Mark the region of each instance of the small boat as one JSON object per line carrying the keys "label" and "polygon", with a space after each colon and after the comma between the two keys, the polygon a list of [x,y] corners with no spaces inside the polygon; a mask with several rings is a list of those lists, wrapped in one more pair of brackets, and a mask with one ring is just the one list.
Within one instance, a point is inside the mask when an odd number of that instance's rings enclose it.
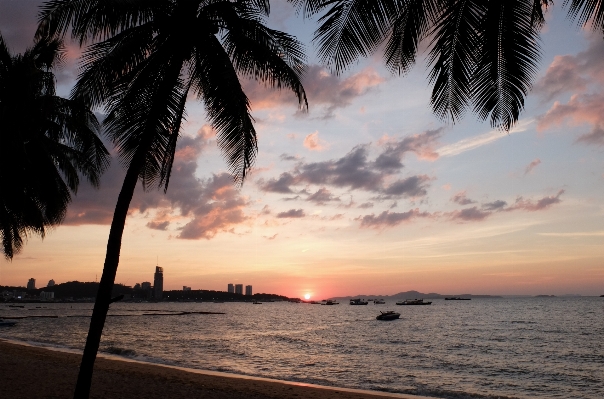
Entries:
{"label": "small boat", "polygon": [[350,299],[350,305],[368,305],[368,302],[361,299]]}
{"label": "small boat", "polygon": [[339,305],[339,302],[331,300],[327,300],[320,303],[323,305]]}
{"label": "small boat", "polygon": [[454,297],[446,297],[445,300],[471,300],[471,298]]}
{"label": "small boat", "polygon": [[376,318],[376,320],[383,320],[385,321],[399,319],[400,315],[400,313],[397,313],[393,311],[386,311],[384,312],[380,312],[380,316],[379,314]]}
{"label": "small boat", "polygon": [[396,302],[396,305],[430,305],[433,303],[431,302],[424,302],[424,300],[422,299],[406,299],[408,300],[400,301]]}
{"label": "small boat", "polygon": [[261,304],[263,303],[256,300],[251,303],[253,304]]}
{"label": "small boat", "polygon": [[374,304],[385,304],[385,301],[382,299],[376,299],[372,302],[374,302]]}
{"label": "small boat", "polygon": [[17,322],[15,321],[7,321],[0,319],[0,327],[11,327],[17,324]]}

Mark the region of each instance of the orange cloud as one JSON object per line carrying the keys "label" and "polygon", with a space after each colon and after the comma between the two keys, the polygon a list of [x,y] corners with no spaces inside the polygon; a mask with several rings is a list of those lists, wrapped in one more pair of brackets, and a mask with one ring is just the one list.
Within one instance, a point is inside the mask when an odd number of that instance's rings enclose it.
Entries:
{"label": "orange cloud", "polygon": [[316,131],[308,135],[304,138],[303,146],[311,151],[322,151],[330,147],[326,141],[319,138],[319,133],[320,132]]}

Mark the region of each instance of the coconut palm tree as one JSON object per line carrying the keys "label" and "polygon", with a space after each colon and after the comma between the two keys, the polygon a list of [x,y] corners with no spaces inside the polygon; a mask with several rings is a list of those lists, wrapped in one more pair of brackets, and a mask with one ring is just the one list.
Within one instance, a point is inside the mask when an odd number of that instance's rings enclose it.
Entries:
{"label": "coconut palm tree", "polygon": [[[544,11],[554,3],[550,0],[289,0],[307,16],[319,15],[319,28],[314,32],[320,58],[338,74],[360,59],[382,49],[384,63],[393,73],[406,74],[415,63],[420,45],[423,41],[429,49],[427,60],[430,67],[429,79],[433,87],[431,98],[432,109],[438,117],[455,122],[470,108],[483,120],[489,119],[492,126],[508,130],[516,123],[537,70],[540,59],[539,35],[544,23]],[[602,0],[566,0],[562,3],[569,8],[569,17],[580,25],[604,32],[604,5]]]}
{"label": "coconut palm tree", "polygon": [[0,188],[0,235],[4,257],[10,260],[22,247],[25,239],[33,233],[44,238],[47,228],[58,225],[65,217],[67,206],[71,200],[71,193],[77,193],[81,173],[93,186],[98,186],[100,175],[109,163],[108,153],[98,136],[99,124],[95,116],[82,102],[61,98],[55,94],[55,80],[52,70],[61,64],[63,52],[62,42],[55,39],[40,39],[23,54],[12,55],[0,34]]}
{"label": "coconut palm tree", "polygon": [[254,160],[257,151],[256,134],[250,112],[250,103],[242,88],[240,77],[251,78],[273,87],[290,89],[297,97],[301,108],[307,107],[306,95],[300,81],[304,68],[304,55],[301,44],[291,36],[265,26],[264,20],[270,13],[269,0],[53,0],[43,4],[39,34],[62,37],[70,29],[73,36],[81,44],[92,42],[83,55],[81,74],[72,94],[72,98],[84,101],[92,107],[103,107],[107,115],[103,126],[117,147],[127,171],[117,202],[108,240],[106,257],[83,356],[75,394],[76,398],[88,397],[94,363],[111,297],[111,293],[118,265],[122,237],[127,213],[134,190],[139,179],[144,188],[157,187],[167,190],[176,146],[185,112],[188,95],[193,94],[204,103],[207,118],[217,132],[217,140],[237,184],[241,184]]}

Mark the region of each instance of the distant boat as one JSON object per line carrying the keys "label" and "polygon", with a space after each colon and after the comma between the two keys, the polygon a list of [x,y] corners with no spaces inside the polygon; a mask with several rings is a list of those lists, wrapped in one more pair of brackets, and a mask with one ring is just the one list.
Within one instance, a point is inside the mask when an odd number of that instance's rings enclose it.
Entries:
{"label": "distant boat", "polygon": [[379,313],[381,314],[376,317],[376,320],[380,320],[387,321],[392,320],[399,319],[400,315],[400,313],[397,313],[393,311],[387,311]]}
{"label": "distant boat", "polygon": [[422,299],[406,299],[408,300],[400,301],[396,302],[396,305],[430,305],[433,303],[431,302],[424,302],[424,300]]}
{"label": "distant boat", "polygon": [[339,302],[331,300],[327,300],[320,303],[323,305],[339,305]]}
{"label": "distant boat", "polygon": [[253,301],[252,304],[262,304],[262,302],[257,301]]}
{"label": "distant boat", "polygon": [[471,300],[471,298],[454,297],[446,297],[445,300]]}
{"label": "distant boat", "polygon": [[312,304],[321,304],[321,302],[315,301],[312,301],[308,303]]}
{"label": "distant boat", "polygon": [[350,299],[350,305],[368,305],[368,302],[361,299]]}
{"label": "distant boat", "polygon": [[376,299],[372,302],[374,302],[374,304],[385,304],[385,301],[382,299]]}
{"label": "distant boat", "polygon": [[0,320],[0,327],[11,327],[17,324],[17,322],[15,321],[5,321],[1,319]]}

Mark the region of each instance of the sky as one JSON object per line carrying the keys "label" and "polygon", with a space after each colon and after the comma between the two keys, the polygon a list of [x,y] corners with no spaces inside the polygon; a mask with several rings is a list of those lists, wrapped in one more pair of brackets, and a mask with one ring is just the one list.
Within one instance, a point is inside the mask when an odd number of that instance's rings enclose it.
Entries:
{"label": "sky", "polygon": [[[251,284],[255,291],[298,297],[310,294],[313,299],[362,294],[389,295],[408,290],[454,294],[533,295],[604,295],[604,41],[600,35],[579,29],[568,19],[560,1],[547,12],[542,42],[543,53],[538,74],[517,125],[509,132],[494,130],[470,113],[455,125],[441,121],[431,113],[428,71],[423,57],[407,76],[392,75],[384,66],[379,53],[358,62],[338,77],[319,63],[312,37],[316,21],[302,19],[286,1],[273,1],[269,25],[297,36],[306,46],[309,65],[303,82],[309,101],[308,113],[298,111],[293,93],[271,91],[254,82],[243,82],[253,109],[260,149],[254,168],[241,189],[234,186],[200,102],[190,100],[168,192],[137,188],[127,220],[116,282],[128,285],[152,280],[156,263],[164,268],[164,288],[226,290],[227,283]],[[111,146],[114,157],[97,190],[82,184],[63,224],[49,232],[44,240],[31,236],[22,252],[11,261],[0,260],[0,285],[24,285],[32,276],[42,288],[50,278],[56,282],[100,280],[112,212],[125,173]],[[0,31],[14,54],[22,51],[32,43],[39,0],[0,0]],[[56,74],[60,95],[68,96],[77,76],[78,45],[68,42],[66,63]]]}

